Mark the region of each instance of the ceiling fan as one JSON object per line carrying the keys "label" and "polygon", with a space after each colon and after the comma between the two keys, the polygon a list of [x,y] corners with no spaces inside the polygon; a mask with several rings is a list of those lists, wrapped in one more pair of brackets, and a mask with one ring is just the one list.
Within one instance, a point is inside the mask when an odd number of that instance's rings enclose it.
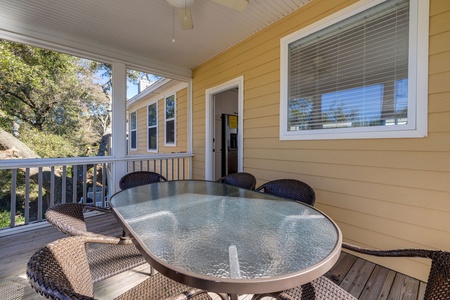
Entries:
{"label": "ceiling fan", "polygon": [[[195,0],[165,0],[177,10],[179,20],[181,24],[182,29],[186,30],[194,28],[193,27],[192,14],[190,8]],[[242,11],[246,8],[248,4],[248,0],[209,0],[213,2],[227,7],[238,11]]]}

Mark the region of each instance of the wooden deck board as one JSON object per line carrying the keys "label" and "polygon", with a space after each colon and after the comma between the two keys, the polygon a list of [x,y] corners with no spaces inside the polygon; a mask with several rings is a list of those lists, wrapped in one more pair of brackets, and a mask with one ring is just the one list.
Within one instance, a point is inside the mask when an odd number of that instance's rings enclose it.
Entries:
{"label": "wooden deck board", "polygon": [[[410,299],[419,300],[423,299],[426,284],[404,275],[374,264],[348,253],[342,252],[337,263],[325,276],[360,299],[387,299],[391,300],[402,299]],[[7,300],[5,289],[1,288],[2,283],[17,288],[21,294],[21,299],[27,300],[42,299],[29,285],[25,272],[28,259],[37,249],[52,241],[62,238],[63,234],[49,225],[42,224],[36,229],[23,230],[10,235],[0,231],[0,300]],[[96,299],[111,299],[138,284],[147,278],[150,270],[149,264],[145,264],[134,269],[94,284]],[[120,235],[122,231],[112,214],[91,215],[87,220],[88,230],[109,235]],[[240,295],[238,300],[251,300],[251,295]]]}
{"label": "wooden deck board", "polygon": [[375,264],[365,260],[361,259],[357,259],[353,265],[349,272],[344,278],[340,285],[344,289],[357,298],[361,295],[366,283],[375,267]]}
{"label": "wooden deck board", "polygon": [[412,278],[402,274],[397,274],[395,278],[395,280],[391,293],[390,297],[393,299],[415,300],[417,296],[419,287],[419,282],[416,280]]}
{"label": "wooden deck board", "polygon": [[382,299],[387,299],[395,278],[396,273],[393,271],[376,265],[360,296],[359,299],[371,300]]}
{"label": "wooden deck board", "polygon": [[327,274],[327,277],[331,280],[338,285],[340,285],[346,275],[350,270],[358,258],[354,256],[343,252],[342,252],[336,264],[331,268]]}

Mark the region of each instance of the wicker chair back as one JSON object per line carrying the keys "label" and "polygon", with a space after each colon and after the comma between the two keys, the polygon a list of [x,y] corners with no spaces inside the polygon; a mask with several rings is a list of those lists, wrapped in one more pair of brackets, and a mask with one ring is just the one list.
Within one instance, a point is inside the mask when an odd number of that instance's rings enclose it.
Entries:
{"label": "wicker chair back", "polygon": [[58,204],[47,209],[45,214],[46,220],[56,228],[62,232],[68,235],[78,236],[79,235],[96,235],[88,231],[85,221],[84,215],[84,211],[90,209],[92,210],[109,211],[108,209],[103,209],[89,205],[78,203],[67,203],[65,204]]}
{"label": "wicker chair back", "polygon": [[49,244],[37,251],[30,259],[27,266],[27,275],[32,288],[41,294],[52,299],[94,299],[94,290],[86,253],[84,237],[80,236],[64,238]]}
{"label": "wicker chair back", "polygon": [[120,179],[119,184],[120,189],[123,190],[128,189],[134,187],[161,181],[168,181],[165,177],[158,173],[149,171],[134,171],[136,172],[129,173],[125,175]]}
{"label": "wicker chair back", "polygon": [[[74,236],[61,239],[47,245],[36,252],[30,259],[27,266],[27,276],[32,287],[35,291],[44,296],[51,299],[75,299],[90,300],[94,299],[94,287],[88,262],[88,256],[86,253],[87,243],[97,243],[114,245],[118,246],[124,241],[119,238],[95,236]],[[154,299],[179,300],[195,299],[196,300],[212,300],[207,291],[189,287],[168,278],[158,273],[148,278],[116,298],[118,300]],[[223,300],[228,299],[227,294],[215,293]]]}
{"label": "wicker chair back", "polygon": [[256,179],[252,174],[244,172],[237,172],[239,173],[234,173],[224,176],[216,181],[216,182],[223,183],[227,184],[246,189],[254,190],[256,186]]}
{"label": "wicker chair back", "polygon": [[306,203],[313,206],[315,202],[315,193],[313,189],[307,184],[301,181],[293,179],[278,179],[266,183],[257,188],[256,191],[264,192],[269,194],[286,198]]}
{"label": "wicker chair back", "polygon": [[[131,239],[123,238],[120,245],[103,245],[94,249],[88,253],[88,260],[91,270],[93,282],[97,282],[131,269],[146,262],[144,258],[139,251],[134,245]],[[88,231],[83,213],[87,210],[91,210],[103,212],[110,212],[112,210],[79,203],[67,203],[65,204],[59,204],[49,208],[45,214],[47,221],[60,231],[70,236],[78,236],[104,238],[108,239],[109,237]]]}

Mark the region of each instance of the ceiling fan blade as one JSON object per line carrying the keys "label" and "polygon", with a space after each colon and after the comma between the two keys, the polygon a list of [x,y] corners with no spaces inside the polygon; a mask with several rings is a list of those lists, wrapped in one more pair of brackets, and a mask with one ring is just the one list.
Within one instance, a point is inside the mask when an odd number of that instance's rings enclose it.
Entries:
{"label": "ceiling fan blade", "polygon": [[177,8],[178,16],[181,26],[182,29],[184,30],[188,30],[193,28],[193,23],[191,10],[189,7],[183,8]]}
{"label": "ceiling fan blade", "polygon": [[246,8],[248,4],[248,0],[211,0],[211,1],[216,3],[230,8],[238,11],[242,11]]}

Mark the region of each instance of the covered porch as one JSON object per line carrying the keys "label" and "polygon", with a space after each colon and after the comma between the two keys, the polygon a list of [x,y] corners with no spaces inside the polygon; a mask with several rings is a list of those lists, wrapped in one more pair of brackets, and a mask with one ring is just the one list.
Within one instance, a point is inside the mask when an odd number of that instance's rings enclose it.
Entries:
{"label": "covered porch", "polygon": [[[424,248],[450,250],[450,101],[450,2],[446,0],[420,0],[412,2],[425,8],[426,27],[416,27],[426,38],[426,44],[418,47],[418,51],[425,51],[426,58],[416,62],[425,75],[424,80],[412,82],[421,100],[415,112],[422,131],[420,136],[387,136],[315,139],[282,138],[281,121],[285,112],[281,107],[281,95],[285,94],[280,65],[284,58],[279,40],[305,28],[326,23],[359,1],[349,0],[329,1],[325,0],[267,1],[249,1],[248,9],[238,15],[209,1],[198,1],[192,6],[194,30],[181,30],[170,6],[164,1],[133,1],[129,3],[114,0],[108,8],[103,1],[86,1],[66,3],[28,0],[19,3],[8,1],[0,2],[0,38],[107,62],[113,67],[112,155],[104,158],[99,157],[32,161],[0,161],[0,169],[16,172],[32,168],[99,165],[109,172],[108,191],[102,190],[100,200],[95,192],[94,202],[103,201],[103,195],[116,193],[120,176],[135,168],[147,167],[174,175],[171,168],[177,165],[184,170],[170,179],[214,179],[213,154],[213,115],[214,95],[230,88],[238,88],[239,170],[254,174],[259,185],[274,179],[292,178],[307,182],[317,193],[316,207],[332,218],[342,230],[344,241],[365,247],[382,249],[403,248]],[[126,68],[150,72],[186,83],[186,125],[181,133],[187,141],[186,154],[160,156],[149,153],[143,157],[134,157],[128,153],[127,135]],[[421,298],[430,263],[416,259],[372,259],[367,263],[344,253],[342,259],[333,272],[338,272],[338,281],[346,276],[369,279],[371,274],[382,281],[388,279],[387,288],[405,294],[409,289],[409,277],[417,279],[413,289]],[[4,229],[8,236],[0,237],[2,254],[16,246],[15,241],[26,245],[27,252],[18,253],[3,271],[2,279],[24,283],[20,266],[37,246],[59,236],[43,225],[32,229],[29,233],[19,233],[19,228]],[[374,296],[365,280],[347,288],[358,290],[359,296],[369,292],[368,299]],[[37,220],[26,219],[26,223],[46,223],[42,218],[44,205],[41,199]],[[107,219],[98,218],[100,228],[106,229],[110,224]],[[60,191],[69,202],[73,194]],[[15,212],[11,211],[11,225],[15,227]],[[62,202],[63,198],[50,200],[49,204]],[[88,187],[85,185],[83,199],[87,199]],[[394,271],[380,270],[375,264]],[[16,184],[13,174],[12,196]],[[99,291],[109,292],[105,284]],[[27,297],[33,297],[27,285]],[[391,286],[399,281],[402,288]],[[11,208],[17,205],[13,196]]]}

